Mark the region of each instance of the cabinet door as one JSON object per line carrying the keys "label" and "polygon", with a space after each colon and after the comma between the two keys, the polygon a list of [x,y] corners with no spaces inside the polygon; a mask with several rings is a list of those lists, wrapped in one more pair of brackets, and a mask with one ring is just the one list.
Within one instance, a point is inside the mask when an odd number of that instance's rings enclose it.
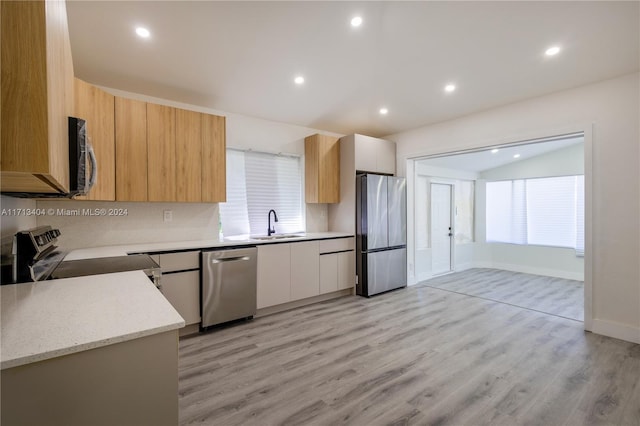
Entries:
{"label": "cabinet door", "polygon": [[184,319],[186,325],[194,324],[200,322],[200,303],[199,301],[200,293],[199,289],[200,271],[189,271],[180,273],[166,274],[162,275],[161,280],[161,284],[162,292],[165,297]]}
{"label": "cabinet door", "polygon": [[342,252],[337,254],[337,282],[338,290],[345,289],[349,289],[355,287],[355,278],[356,274],[355,269],[355,251],[349,251],[347,252]]}
{"label": "cabinet door", "polygon": [[0,1],[0,13],[2,21],[0,38],[2,46],[2,70],[1,75],[2,99],[0,103],[1,119],[0,169],[2,173],[0,184],[2,191],[32,191],[53,193],[69,190],[69,161],[68,116],[73,115],[73,66],[68,32],[66,6],[65,1]]}
{"label": "cabinet door", "polygon": [[148,174],[148,201],[176,201],[176,181],[175,166],[176,162],[175,123],[175,109],[170,107],[151,103],[147,103],[147,130]]}
{"label": "cabinet door", "polygon": [[332,254],[319,255],[320,265],[319,277],[320,279],[320,294],[334,292],[338,290],[338,254],[332,252]]}
{"label": "cabinet door", "polygon": [[95,184],[87,196],[78,197],[77,199],[115,201],[115,195],[115,97],[104,91],[79,79],[75,79],[74,94],[75,116],[87,120],[87,134],[94,151],[98,165],[98,174]]}
{"label": "cabinet door", "polygon": [[396,146],[395,142],[379,139],[376,144],[376,171],[380,173],[395,175],[396,167]]}
{"label": "cabinet door", "polygon": [[190,269],[200,269],[200,251],[187,251],[189,252],[169,253],[163,253],[158,256],[158,262],[163,273],[174,271],[182,271]]}
{"label": "cabinet door", "polygon": [[339,203],[340,195],[340,146],[338,138],[317,134],[305,138],[305,200],[309,203]]}
{"label": "cabinet door", "polygon": [[257,309],[289,302],[291,299],[291,256],[290,244],[275,244],[258,246],[257,298]]}
{"label": "cabinet door", "polygon": [[291,300],[297,300],[319,295],[320,294],[319,283],[319,249],[317,241],[310,241],[306,242],[291,243]]}
{"label": "cabinet door", "polygon": [[147,201],[147,110],[145,102],[115,97],[115,127],[116,149],[116,201]]}
{"label": "cabinet door", "polygon": [[222,117],[203,113],[202,117],[202,202],[226,202],[226,142],[225,117]]}
{"label": "cabinet door", "polygon": [[376,172],[377,170],[377,139],[371,137],[360,135],[355,135],[355,167],[357,171]]}
{"label": "cabinet door", "polygon": [[179,109],[175,111],[176,117],[176,201],[193,202],[200,202],[202,199],[202,187],[201,183],[202,175],[202,114],[196,112]]}

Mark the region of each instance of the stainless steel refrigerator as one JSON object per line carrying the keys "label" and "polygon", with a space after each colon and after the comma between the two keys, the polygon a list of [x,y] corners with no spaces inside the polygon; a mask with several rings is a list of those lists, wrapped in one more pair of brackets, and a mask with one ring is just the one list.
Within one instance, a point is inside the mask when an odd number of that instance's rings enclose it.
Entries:
{"label": "stainless steel refrigerator", "polygon": [[357,175],[356,182],[356,261],[357,277],[356,294],[367,297],[398,288],[406,287],[407,283],[406,242],[406,182],[404,178],[371,174]]}

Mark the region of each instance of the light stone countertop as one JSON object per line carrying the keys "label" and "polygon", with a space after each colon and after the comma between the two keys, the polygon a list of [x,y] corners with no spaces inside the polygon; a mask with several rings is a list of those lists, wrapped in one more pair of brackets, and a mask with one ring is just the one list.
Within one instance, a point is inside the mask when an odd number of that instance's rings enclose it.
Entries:
{"label": "light stone countertop", "polygon": [[[0,338],[0,368],[5,369],[126,341],[180,328],[185,325],[184,320],[152,283],[142,271],[127,272],[0,286],[1,311]],[[133,253],[142,253],[269,244],[352,237],[352,234],[335,232],[308,233],[300,237],[277,240],[236,239],[165,242],[100,247],[74,250],[66,256],[64,260],[73,260],[127,255]]]}
{"label": "light stone countertop", "polygon": [[186,323],[142,271],[129,272],[8,285],[2,286],[0,291],[1,303],[1,370],[134,339],[180,328]]}
{"label": "light stone countertop", "polygon": [[204,240],[145,243],[125,245],[98,247],[74,250],[67,255],[64,260],[75,260],[91,258],[118,256],[137,253],[148,253],[168,251],[188,250],[192,249],[196,250],[203,249],[228,247],[250,245],[257,245],[287,243],[316,240],[353,237],[353,234],[338,232],[322,232],[320,233],[307,233],[303,236],[274,240],[258,240],[250,237],[242,238],[226,238],[222,241],[216,240]]}

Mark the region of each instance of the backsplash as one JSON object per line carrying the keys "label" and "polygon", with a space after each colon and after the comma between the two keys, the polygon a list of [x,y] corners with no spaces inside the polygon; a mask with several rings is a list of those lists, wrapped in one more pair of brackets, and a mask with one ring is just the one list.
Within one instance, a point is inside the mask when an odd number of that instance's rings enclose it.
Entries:
{"label": "backsplash", "polygon": [[[37,225],[48,225],[61,230],[62,234],[59,240],[59,246],[64,250],[111,245],[132,244],[150,242],[203,240],[218,238],[218,204],[208,203],[151,203],[50,200],[37,201],[37,207],[46,211],[46,215],[37,217]],[[323,204],[306,204],[307,232],[327,232],[327,206]],[[172,210],[172,222],[163,222],[164,210]]]}
{"label": "backsplash", "polygon": [[0,205],[3,213],[0,219],[2,237],[9,237],[14,235],[17,231],[27,229],[34,228],[36,225],[36,215],[27,215],[27,210],[32,210],[36,209],[36,201],[31,199],[24,199],[5,196],[4,195],[0,197]]}
{"label": "backsplash", "polygon": [[[110,245],[131,244],[149,242],[180,241],[213,239],[218,237],[218,205],[211,203],[153,203],[52,200],[37,201],[37,208],[47,210],[47,215],[38,217],[37,221],[38,225],[48,225],[61,230],[62,234],[59,238],[59,245],[63,250]],[[165,209],[172,211],[172,220],[166,223],[163,218]],[[83,214],[83,209],[90,211],[93,215]]]}

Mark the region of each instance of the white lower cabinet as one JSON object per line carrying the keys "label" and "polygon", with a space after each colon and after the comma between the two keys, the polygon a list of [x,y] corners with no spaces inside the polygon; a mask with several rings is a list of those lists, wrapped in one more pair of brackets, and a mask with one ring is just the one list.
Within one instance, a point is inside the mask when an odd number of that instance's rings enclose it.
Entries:
{"label": "white lower cabinet", "polygon": [[285,303],[291,301],[291,244],[269,244],[258,246],[257,287],[257,307],[258,309]]}
{"label": "white lower cabinet", "polygon": [[355,260],[354,251],[348,251],[344,252],[320,254],[320,293],[323,294],[333,292],[340,290],[353,288],[355,284]]}
{"label": "white lower cabinet", "polygon": [[341,238],[337,239],[322,240],[319,245],[320,271],[320,293],[323,294],[351,288],[355,287],[355,242],[354,238]]}
{"label": "white lower cabinet", "polygon": [[337,278],[338,274],[338,253],[332,253],[330,254],[324,254],[319,256],[320,264],[320,271],[319,275],[320,281],[320,293],[323,294],[338,291],[338,282]]}
{"label": "white lower cabinet", "polygon": [[353,238],[337,240],[306,241],[287,243],[266,244],[258,246],[257,291],[257,308],[261,309],[354,287],[355,283],[355,271],[354,242]]}
{"label": "white lower cabinet", "polygon": [[165,297],[182,317],[185,321],[185,325],[195,324],[200,322],[200,309],[199,302],[200,298],[199,289],[200,274],[198,270],[183,272],[162,274],[161,281],[162,292]]}
{"label": "white lower cabinet", "polygon": [[337,253],[337,284],[338,290],[347,289],[352,289],[355,285],[355,278],[356,274],[355,267],[355,251],[348,251],[346,252]]}
{"label": "white lower cabinet", "polygon": [[161,291],[164,296],[185,320],[185,325],[197,324],[201,321],[200,312],[200,251],[190,251],[186,252],[164,253],[150,255],[160,265],[162,273],[161,280]]}
{"label": "white lower cabinet", "polygon": [[307,242],[293,243],[291,249],[291,300],[297,300],[320,295],[319,282],[319,248],[317,240]]}

